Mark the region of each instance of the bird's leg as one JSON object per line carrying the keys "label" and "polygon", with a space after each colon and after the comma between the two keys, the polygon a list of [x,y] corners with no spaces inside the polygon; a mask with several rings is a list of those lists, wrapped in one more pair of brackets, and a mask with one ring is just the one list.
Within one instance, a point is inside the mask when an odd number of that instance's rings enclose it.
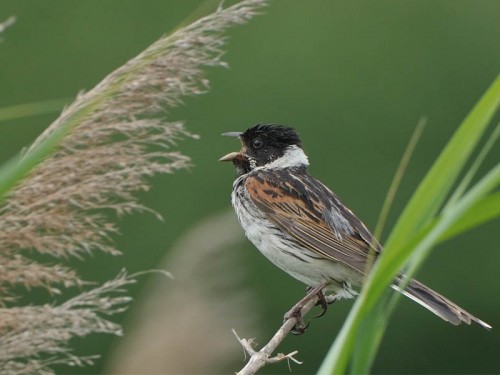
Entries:
{"label": "bird's leg", "polygon": [[318,318],[324,315],[326,312],[328,308],[328,304],[325,298],[324,294],[322,290],[321,290],[317,293],[318,299],[318,300],[316,304],[317,305],[321,306],[322,310],[322,312],[318,315],[314,317],[317,318]]}
{"label": "bird's leg", "polygon": [[291,318],[297,318],[297,323],[291,332],[296,335],[303,334],[307,328],[309,324],[305,324],[301,311],[304,306],[313,298],[317,296],[319,298],[318,302],[324,309],[325,312],[327,304],[324,296],[322,290],[325,288],[326,284],[320,284],[319,286],[313,287],[309,287],[306,296],[294,305],[284,316],[284,321],[285,321]]}
{"label": "bird's leg", "polygon": [[322,310],[322,312],[314,318],[318,318],[323,316],[326,312],[328,308],[328,305],[333,303],[337,300],[337,296],[335,295],[331,295],[325,296],[325,295],[321,289],[321,291],[317,293],[318,298],[318,302],[315,304],[321,306]]}

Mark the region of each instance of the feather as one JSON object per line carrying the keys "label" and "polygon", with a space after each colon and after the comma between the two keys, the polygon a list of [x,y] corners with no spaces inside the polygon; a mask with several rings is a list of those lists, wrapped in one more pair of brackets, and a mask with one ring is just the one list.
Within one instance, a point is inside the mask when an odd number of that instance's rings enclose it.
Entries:
{"label": "feather", "polygon": [[[333,192],[311,176],[303,168],[287,169],[263,169],[250,174],[245,181],[245,186],[253,203],[263,211],[268,219],[306,248],[315,252],[322,257],[345,265],[361,273],[365,273],[366,263],[375,261],[375,254],[380,251],[380,246],[366,228],[349,209],[343,206]],[[344,219],[347,212],[349,220]]]}

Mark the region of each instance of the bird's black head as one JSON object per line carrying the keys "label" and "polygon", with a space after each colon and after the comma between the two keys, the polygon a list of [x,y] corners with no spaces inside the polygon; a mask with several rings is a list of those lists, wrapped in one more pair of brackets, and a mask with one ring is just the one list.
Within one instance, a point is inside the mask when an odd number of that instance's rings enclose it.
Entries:
{"label": "bird's black head", "polygon": [[273,161],[283,156],[287,148],[294,145],[300,147],[301,143],[300,139],[296,131],[292,128],[280,125],[264,125],[260,124],[246,130],[240,136],[247,155],[256,161],[257,166],[261,166]]}
{"label": "bird's black head", "polygon": [[264,166],[273,162],[283,157],[289,150],[296,150],[302,154],[301,145],[301,141],[297,133],[293,128],[281,125],[273,124],[258,124],[241,133],[236,132],[232,133],[225,133],[224,135],[239,137],[242,143],[242,148],[239,153],[230,153],[219,160],[224,161],[232,161],[238,170],[238,174],[244,174],[259,166]]}

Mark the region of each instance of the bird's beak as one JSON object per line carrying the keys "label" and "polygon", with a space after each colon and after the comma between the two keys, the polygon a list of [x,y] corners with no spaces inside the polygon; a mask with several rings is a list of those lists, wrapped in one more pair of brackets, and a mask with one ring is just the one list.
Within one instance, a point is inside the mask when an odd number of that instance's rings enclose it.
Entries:
{"label": "bird's beak", "polygon": [[232,161],[238,157],[239,155],[239,153],[237,152],[232,152],[220,158],[218,161],[223,162],[228,161]]}
{"label": "bird's beak", "polygon": [[[240,154],[241,153],[236,152],[232,152],[220,158],[219,161],[223,162],[228,161],[232,161],[237,158]],[[242,132],[226,132],[228,133],[223,133],[222,136],[226,136],[231,137],[240,138],[242,134]]]}
{"label": "bird's beak", "polygon": [[226,132],[228,133],[223,133],[222,136],[225,136],[239,138],[242,134],[242,132]]}

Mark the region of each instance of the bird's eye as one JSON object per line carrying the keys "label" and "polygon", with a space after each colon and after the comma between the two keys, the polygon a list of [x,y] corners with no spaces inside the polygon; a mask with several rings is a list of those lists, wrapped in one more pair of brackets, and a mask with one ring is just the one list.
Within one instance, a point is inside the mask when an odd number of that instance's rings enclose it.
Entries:
{"label": "bird's eye", "polygon": [[253,141],[253,147],[255,148],[259,148],[263,145],[263,141],[260,139],[258,138]]}

